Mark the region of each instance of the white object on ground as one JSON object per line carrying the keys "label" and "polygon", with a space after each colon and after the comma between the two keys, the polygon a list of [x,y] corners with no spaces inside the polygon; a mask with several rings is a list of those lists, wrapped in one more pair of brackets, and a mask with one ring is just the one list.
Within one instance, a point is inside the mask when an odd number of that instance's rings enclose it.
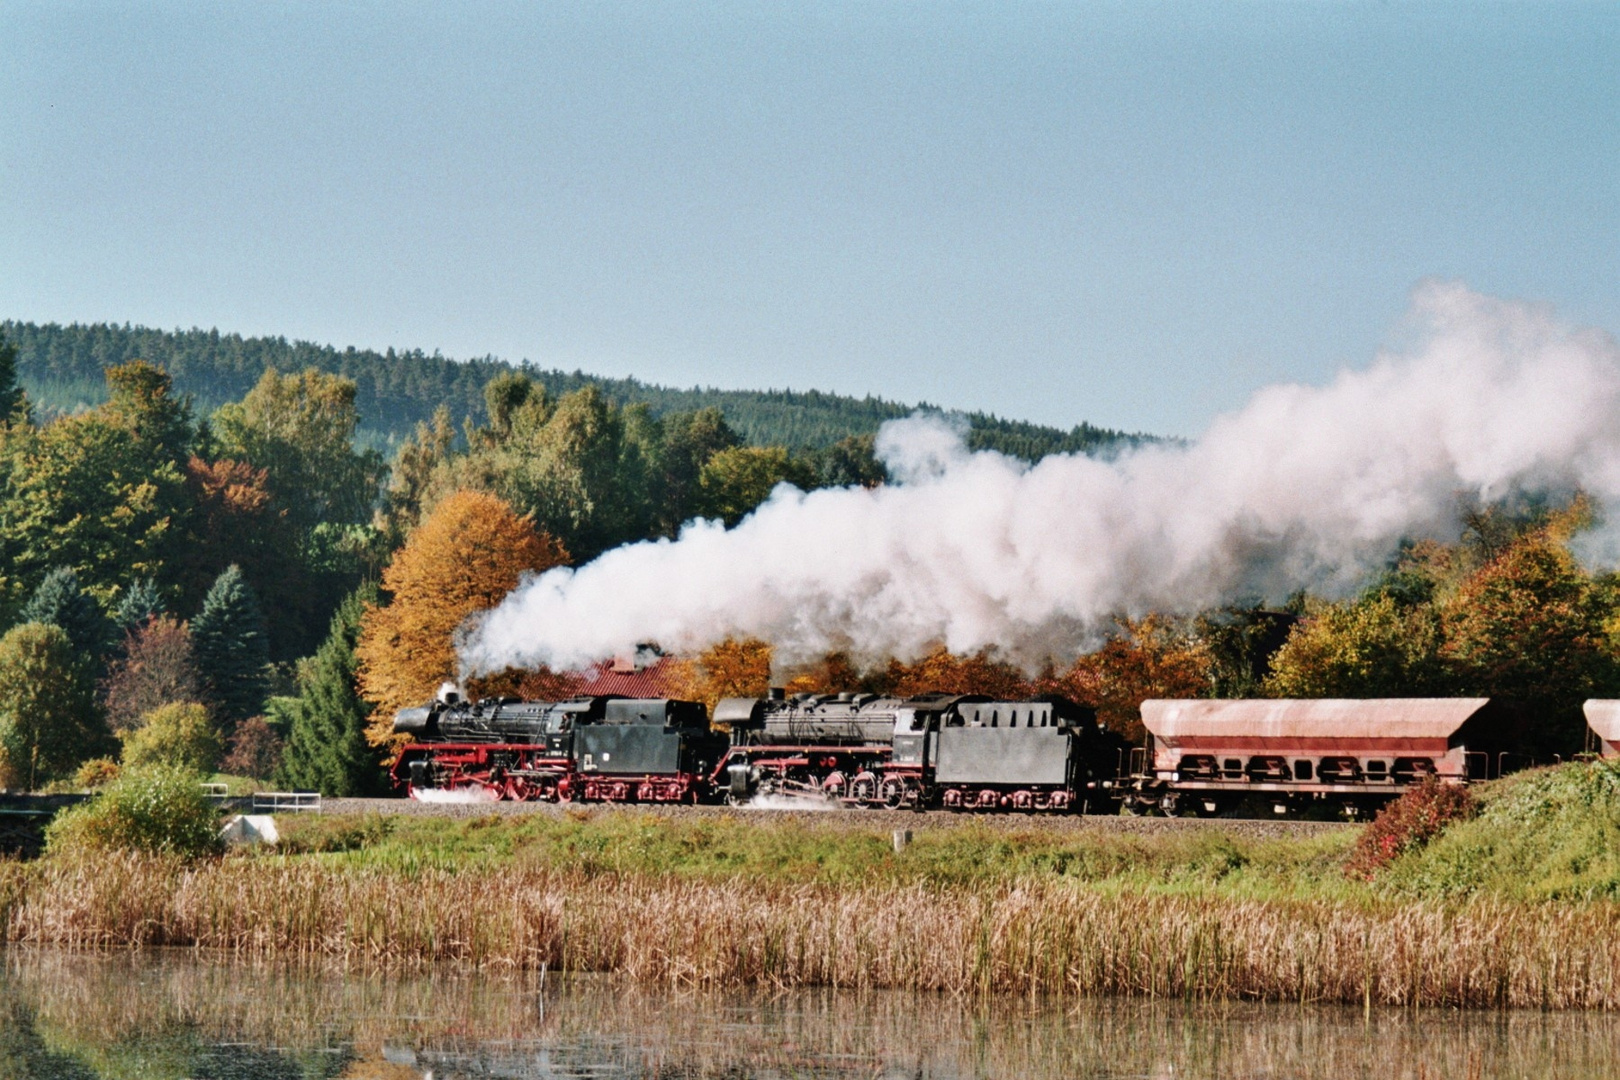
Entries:
{"label": "white object on ground", "polygon": [[273,817],[266,815],[236,815],[223,826],[220,837],[228,844],[252,844],[263,843],[274,845],[278,843],[279,836]]}

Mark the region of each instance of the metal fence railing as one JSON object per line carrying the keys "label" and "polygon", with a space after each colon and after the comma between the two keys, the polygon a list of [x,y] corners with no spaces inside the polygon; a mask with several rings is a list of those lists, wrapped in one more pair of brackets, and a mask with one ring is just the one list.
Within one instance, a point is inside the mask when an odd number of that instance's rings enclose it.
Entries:
{"label": "metal fence railing", "polygon": [[257,813],[267,813],[305,811],[319,811],[321,807],[321,794],[314,792],[255,792],[252,797],[252,809]]}

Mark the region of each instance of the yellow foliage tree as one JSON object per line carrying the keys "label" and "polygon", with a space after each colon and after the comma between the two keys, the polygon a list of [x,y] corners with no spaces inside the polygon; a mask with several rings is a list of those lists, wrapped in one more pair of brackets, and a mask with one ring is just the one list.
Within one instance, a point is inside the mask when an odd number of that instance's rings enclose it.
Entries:
{"label": "yellow foliage tree", "polygon": [[847,653],[836,651],[824,654],[820,659],[795,673],[783,686],[789,695],[802,693],[825,694],[867,689],[872,680],[866,678],[856,669]]}
{"label": "yellow foliage tree", "polygon": [[386,606],[367,606],[356,651],[361,692],[377,705],[366,735],[375,746],[390,743],[392,718],[397,709],[429,700],[442,681],[455,676],[454,634],[470,615],[496,605],[527,572],[540,572],[568,561],[568,553],[556,539],[535,529],[530,519],[517,515],[505,501],[488,493],[463,491],[444,499],[410,536],[383,574],[383,589],[393,597]]}
{"label": "yellow foliage tree", "polygon": [[1003,700],[1025,698],[1032,691],[1029,681],[1016,666],[993,658],[987,651],[965,656],[959,656],[941,648],[911,664],[904,664],[895,659],[890,662],[885,680],[894,694],[901,696],[930,693],[979,694]]}
{"label": "yellow foliage tree", "polygon": [[772,647],[764,641],[750,638],[740,640],[728,638],[693,658],[676,660],[670,691],[672,697],[702,702],[712,709],[721,698],[736,696],[764,696],[769,688],[772,657]]}

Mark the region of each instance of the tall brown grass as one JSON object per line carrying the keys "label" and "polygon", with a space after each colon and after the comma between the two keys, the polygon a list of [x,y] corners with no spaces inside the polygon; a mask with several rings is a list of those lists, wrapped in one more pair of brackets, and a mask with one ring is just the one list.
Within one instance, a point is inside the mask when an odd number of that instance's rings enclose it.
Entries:
{"label": "tall brown grass", "polygon": [[1620,907],[1609,905],[1358,903],[1329,900],[1244,900],[1100,890],[1062,881],[1013,882],[982,890],[889,884],[841,886],[562,872],[540,868],[400,871],[279,858],[233,858],[190,865],[159,856],[129,854],[0,865],[0,913],[6,941],[97,949],[173,944],[350,970],[411,968],[446,962],[483,969],[612,972],[642,984],[674,988],[740,985],[938,990],[950,993],[1119,994],[1165,999],[1250,999],[1314,1003],[1620,1009]]}

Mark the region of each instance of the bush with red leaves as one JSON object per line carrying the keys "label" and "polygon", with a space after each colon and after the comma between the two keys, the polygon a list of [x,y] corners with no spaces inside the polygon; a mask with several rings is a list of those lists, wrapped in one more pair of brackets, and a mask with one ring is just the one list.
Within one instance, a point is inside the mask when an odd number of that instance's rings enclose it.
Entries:
{"label": "bush with red leaves", "polygon": [[1440,782],[1432,775],[1384,808],[1362,832],[1346,866],[1348,874],[1369,881],[1382,869],[1404,853],[1423,847],[1452,823],[1470,819],[1477,813],[1477,804],[1467,788]]}
{"label": "bush with red leaves", "polygon": [[262,717],[252,717],[240,723],[230,741],[230,751],[219,767],[227,774],[245,776],[260,780],[269,778],[280,763],[284,742]]}

